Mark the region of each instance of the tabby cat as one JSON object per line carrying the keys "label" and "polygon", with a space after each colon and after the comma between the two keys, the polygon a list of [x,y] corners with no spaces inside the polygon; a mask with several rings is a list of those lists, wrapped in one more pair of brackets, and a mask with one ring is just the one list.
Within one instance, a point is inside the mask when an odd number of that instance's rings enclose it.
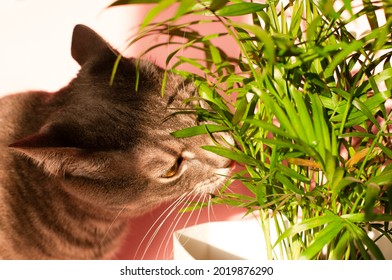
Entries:
{"label": "tabby cat", "polygon": [[54,93],[37,91],[10,95],[0,99],[0,258],[5,259],[106,259],[114,257],[120,245],[127,227],[127,219],[147,212],[165,201],[172,200],[186,193],[211,192],[223,182],[230,169],[230,161],[201,149],[200,145],[212,145],[211,137],[205,135],[181,139],[172,138],[170,132],[196,124],[196,117],[190,114],[173,114],[173,108],[185,107],[183,100],[195,94],[195,89],[192,84],[173,74],[168,74],[165,95],[161,97],[163,70],[149,62],[142,61],[139,66],[140,84],[135,91],[136,59],[121,58],[112,85],[110,79],[118,54],[96,33],[86,26],[77,25],[74,30],[71,49],[73,58],[82,66],[79,73],[67,86]]}

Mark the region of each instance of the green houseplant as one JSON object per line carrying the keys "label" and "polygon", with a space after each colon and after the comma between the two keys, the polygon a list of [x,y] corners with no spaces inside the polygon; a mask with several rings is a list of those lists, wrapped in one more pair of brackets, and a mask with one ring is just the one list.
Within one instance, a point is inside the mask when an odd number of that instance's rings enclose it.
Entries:
{"label": "green houseplant", "polygon": [[[232,180],[241,181],[250,191],[252,196],[228,192],[226,185],[211,201],[216,204],[225,204],[259,212],[269,258],[308,259],[383,259],[384,257],[375,241],[366,234],[371,228],[391,242],[392,201],[392,113],[390,100],[392,87],[392,15],[392,1],[341,1],[340,6],[333,1],[297,0],[289,1],[268,0],[260,3],[237,0],[233,1],[219,0],[207,1],[189,0],[179,1],[173,0],[151,1],[115,1],[113,5],[157,2],[145,19],[135,40],[158,33],[168,34],[168,43],[176,46],[167,58],[167,64],[172,63],[170,69],[194,80],[198,86],[200,98],[210,105],[209,109],[195,107],[192,112],[214,124],[195,127],[172,133],[177,137],[190,137],[197,134],[224,131],[231,133],[237,143],[237,147],[208,146],[207,150],[232,159],[243,165],[245,169],[233,175]],[[212,42],[219,37],[228,37],[239,50],[239,57],[230,57]],[[192,29],[198,24],[220,23],[225,31],[202,34]],[[348,26],[360,18],[366,19],[369,25],[367,33],[357,34],[348,31]],[[205,54],[203,59],[180,55],[180,50],[194,47]],[[154,22],[154,18],[176,3],[174,16],[162,21]],[[272,222],[277,227],[278,239],[272,243],[269,230]],[[180,71],[182,64],[192,65],[196,71]],[[186,20],[187,15],[201,15],[201,20]],[[247,23],[238,21],[238,16],[248,16]],[[149,47],[145,53],[159,46]],[[385,22],[379,20],[381,14]]]}

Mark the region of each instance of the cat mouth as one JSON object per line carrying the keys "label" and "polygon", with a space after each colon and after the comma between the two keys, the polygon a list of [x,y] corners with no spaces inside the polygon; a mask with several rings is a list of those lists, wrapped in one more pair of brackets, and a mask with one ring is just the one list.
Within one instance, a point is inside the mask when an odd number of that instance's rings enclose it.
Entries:
{"label": "cat mouth", "polygon": [[231,160],[225,165],[227,166],[223,167],[231,170],[234,170],[237,165],[237,162],[233,160]]}
{"label": "cat mouth", "polygon": [[218,169],[217,175],[222,174],[221,172],[223,172],[224,176],[230,176],[234,171],[238,165],[238,163],[236,161],[232,160],[228,160],[228,161],[223,167]]}

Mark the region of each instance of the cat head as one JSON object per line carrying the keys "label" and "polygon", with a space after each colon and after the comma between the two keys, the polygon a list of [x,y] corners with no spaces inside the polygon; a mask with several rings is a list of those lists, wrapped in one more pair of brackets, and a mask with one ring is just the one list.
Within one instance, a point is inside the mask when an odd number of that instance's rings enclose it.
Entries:
{"label": "cat head", "polygon": [[[48,117],[39,130],[13,143],[10,147],[28,158],[72,193],[83,199],[107,208],[118,209],[124,208],[132,213],[143,212],[167,200],[173,199],[187,193],[212,192],[223,183],[230,170],[231,161],[204,150],[200,146],[213,144],[210,134],[180,139],[171,136],[170,132],[196,125],[196,117],[192,114],[172,114],[178,110],[186,107],[184,100],[195,95],[196,90],[193,84],[170,72],[167,76],[165,95],[161,96],[164,70],[149,62],[122,57],[95,32],[83,25],[77,25],[74,30],[71,49],[73,58],[80,64],[81,68],[75,79],[66,87],[49,97],[45,104]],[[138,90],[136,90],[136,75],[140,76]],[[113,76],[113,69],[115,64],[116,70]],[[216,135],[219,139],[223,135]]]}

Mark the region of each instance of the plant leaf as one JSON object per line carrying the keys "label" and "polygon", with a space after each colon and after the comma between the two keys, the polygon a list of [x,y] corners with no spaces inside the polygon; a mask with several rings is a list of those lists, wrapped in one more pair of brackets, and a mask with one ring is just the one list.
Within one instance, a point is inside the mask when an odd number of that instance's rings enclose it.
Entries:
{"label": "plant leaf", "polygon": [[375,204],[379,196],[380,191],[380,187],[377,184],[371,183],[367,185],[365,199],[365,217],[368,219],[372,219],[375,215],[374,210]]}
{"label": "plant leaf", "polygon": [[232,124],[235,125],[239,123],[241,121],[245,114],[247,110],[248,106],[248,102],[246,98],[247,97],[244,97],[240,99],[242,100],[237,101],[238,106],[237,107],[234,115],[232,119]]}
{"label": "plant leaf", "polygon": [[392,215],[382,214],[375,214],[370,221],[367,217],[366,217],[364,213],[359,213],[355,214],[346,214],[341,216],[341,218],[349,221],[353,223],[358,223],[377,222],[381,222],[392,221]]}
{"label": "plant leaf", "polygon": [[228,2],[230,1],[226,0],[213,0],[210,5],[210,7],[209,7],[211,11],[215,11],[220,9],[224,7],[227,3]]}
{"label": "plant leaf", "polygon": [[326,212],[326,214],[322,216],[315,217],[307,219],[289,228],[280,236],[278,238],[274,245],[274,247],[280,242],[289,237],[311,229],[325,225],[332,222],[336,222],[340,220],[341,219],[337,216],[329,212]]}
{"label": "plant leaf", "polygon": [[367,183],[369,184],[372,183],[382,186],[380,185],[387,185],[392,184],[392,169],[388,170],[386,170],[381,173],[381,174],[371,178]]}
{"label": "plant leaf", "polygon": [[287,158],[287,161],[292,164],[300,166],[303,166],[316,169],[322,169],[322,166],[318,163],[312,160],[305,159],[301,158]]}
{"label": "plant leaf", "polygon": [[203,125],[202,125],[191,127],[176,131],[171,133],[171,135],[178,138],[182,138],[191,137],[204,134],[226,131],[230,130],[230,128],[222,126],[210,124],[205,124]]}
{"label": "plant leaf", "polygon": [[345,259],[345,253],[350,249],[349,245],[350,243],[349,241],[351,237],[350,231],[344,230],[342,234],[339,238],[337,245],[335,247],[331,249],[328,259],[335,260],[340,260]]}
{"label": "plant leaf", "polygon": [[335,238],[338,236],[339,232],[343,229],[344,225],[342,221],[338,221],[334,221],[330,223],[323,229],[315,235],[315,239],[314,240],[302,253],[299,258],[300,259],[312,259],[323,250],[324,247],[328,244]]}
{"label": "plant leaf", "polygon": [[155,4],[161,1],[159,0],[118,0],[109,5],[109,7],[112,7],[120,5],[135,4]]}
{"label": "plant leaf", "polygon": [[243,2],[245,3],[239,3],[225,6],[220,9],[216,10],[216,14],[220,16],[238,16],[245,15],[258,12],[261,11],[266,8],[270,6],[266,4],[252,3]]}
{"label": "plant leaf", "polygon": [[366,158],[365,157],[369,151],[369,149],[368,147],[363,149],[362,150],[357,152],[348,160],[347,161],[345,165],[346,168],[349,168],[356,164],[364,158]]}
{"label": "plant leaf", "polygon": [[260,162],[253,158],[239,151],[234,151],[223,147],[213,146],[202,146],[202,148],[206,150],[235,161],[241,163],[246,164],[252,166],[260,166]]}
{"label": "plant leaf", "polygon": [[153,7],[147,14],[144,18],[144,19],[140,27],[141,30],[148,26],[155,18],[165,10],[178,1],[176,0],[161,0],[155,5]]}
{"label": "plant leaf", "polygon": [[[375,258],[381,260],[385,259],[382,253],[378,247],[375,243],[375,241],[370,238],[362,228],[349,221],[345,221],[346,226],[349,231],[350,231],[352,235],[354,240],[356,240],[356,243],[360,250],[362,255],[365,259],[370,259],[370,257],[367,251],[370,251]],[[364,247],[365,245],[367,248],[367,250]]]}
{"label": "plant leaf", "polygon": [[265,121],[253,119],[247,119],[243,122],[262,128],[264,130],[269,131],[275,134],[286,138],[290,138],[292,136],[279,127],[275,126],[275,125]]}

